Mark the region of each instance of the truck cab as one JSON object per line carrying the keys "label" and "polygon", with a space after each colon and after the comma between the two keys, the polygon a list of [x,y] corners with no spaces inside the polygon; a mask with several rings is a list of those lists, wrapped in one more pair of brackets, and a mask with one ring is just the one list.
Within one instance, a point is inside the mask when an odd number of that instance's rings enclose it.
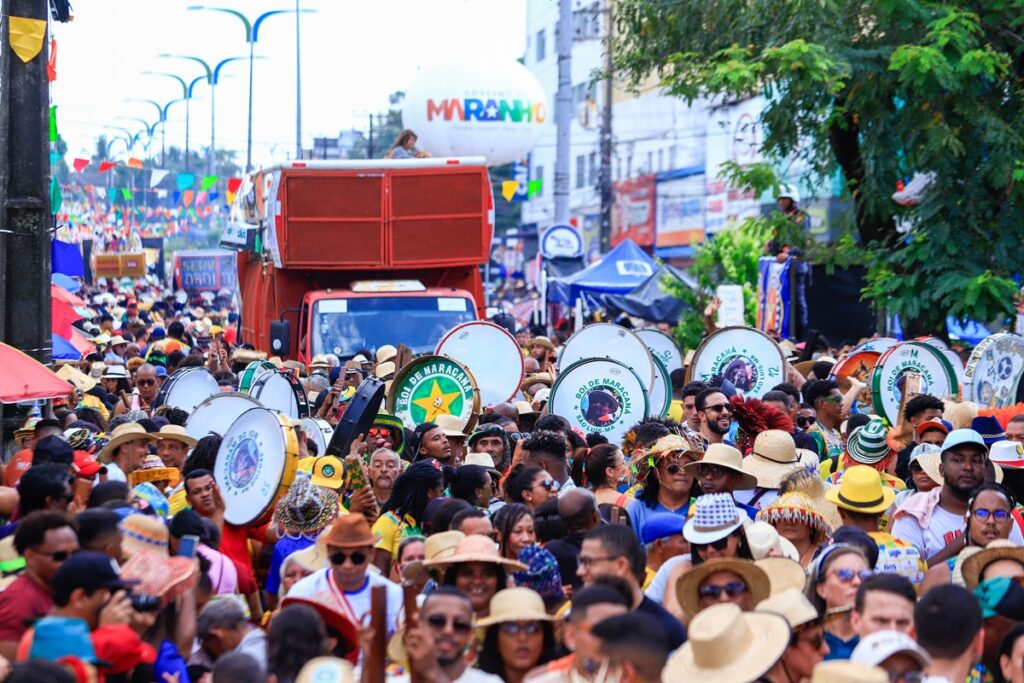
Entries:
{"label": "truck cab", "polygon": [[231,220],[220,245],[238,250],[239,286],[242,300],[240,338],[269,353],[306,362],[315,354],[332,353],[343,359],[388,344],[404,344],[417,353],[429,352],[450,327],[482,316],[484,304],[480,267],[488,260],[493,229],[493,200],[489,176],[483,158],[447,159],[296,161],[261,170],[247,177],[232,205]]}

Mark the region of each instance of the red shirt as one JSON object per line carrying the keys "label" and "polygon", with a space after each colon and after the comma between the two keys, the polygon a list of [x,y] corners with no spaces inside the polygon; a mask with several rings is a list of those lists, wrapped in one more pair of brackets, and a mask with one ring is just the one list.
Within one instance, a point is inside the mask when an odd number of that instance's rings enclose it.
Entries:
{"label": "red shirt", "polygon": [[21,574],[0,595],[0,641],[18,641],[33,622],[48,613],[53,605],[50,593],[42,586],[26,574]]}
{"label": "red shirt", "polygon": [[266,536],[267,524],[258,527],[240,526],[225,523],[223,527],[221,541],[219,549],[221,553],[233,560],[238,570],[239,591],[244,593],[246,587],[251,588],[257,586],[254,576],[248,540],[252,540],[263,543]]}
{"label": "red shirt", "polygon": [[15,487],[23,474],[31,467],[34,453],[32,449],[22,449],[13,456],[6,466],[4,473],[4,485],[10,487]]}

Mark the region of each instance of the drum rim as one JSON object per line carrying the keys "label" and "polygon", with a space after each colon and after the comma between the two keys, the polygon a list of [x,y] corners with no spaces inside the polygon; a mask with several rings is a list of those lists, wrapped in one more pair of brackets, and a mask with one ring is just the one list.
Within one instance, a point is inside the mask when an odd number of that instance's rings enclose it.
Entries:
{"label": "drum rim", "polygon": [[479,387],[473,374],[465,364],[453,358],[434,354],[421,356],[412,360],[398,371],[385,394],[384,404],[388,413],[401,419],[404,424],[406,421],[394,410],[394,405],[401,382],[419,363],[429,363],[438,359],[456,363],[465,371],[470,379],[473,390],[473,408],[467,423],[464,429],[467,434],[472,432],[476,425],[482,405]]}
{"label": "drum rim", "polygon": [[[207,368],[192,366],[193,367],[180,368],[171,373],[161,385],[154,399],[153,404],[153,409],[167,405],[167,397],[173,387],[184,377],[193,374],[197,371],[201,371],[210,377],[212,381],[217,388],[217,392],[210,395],[206,398],[212,398],[220,393],[216,378],[213,375]],[[191,414],[199,405],[198,403],[188,411]],[[171,406],[179,408],[181,406]]]}
{"label": "drum rim", "polygon": [[[461,329],[471,326],[479,327],[484,326],[497,329],[507,337],[519,351],[518,356],[520,368],[520,373],[518,382],[510,395],[499,402],[510,402],[517,394],[525,376],[525,358],[522,353],[518,342],[512,334],[505,328],[492,322],[480,320],[478,321],[471,321],[457,325],[444,335],[435,347],[433,355],[446,357],[456,361],[457,359],[441,352],[441,348],[446,340]],[[476,378],[474,374],[474,382]]]}
{"label": "drum rim", "polygon": [[[279,376],[285,379],[288,384],[296,403],[297,411],[297,418],[292,418],[288,416],[291,419],[301,419],[305,417],[309,417],[310,410],[307,397],[306,399],[300,380],[290,373],[279,370],[273,372],[269,372],[264,373],[254,380],[248,391],[253,391],[258,385],[261,389],[265,385],[264,378],[273,375]],[[250,393],[251,397],[261,402],[259,396],[254,396]]]}
{"label": "drum rim", "polygon": [[[217,399],[225,397],[237,398],[241,397],[254,403],[249,409],[256,408],[264,408],[264,406],[256,399],[242,392],[235,391],[231,392],[223,392],[209,397],[198,404],[193,411],[190,412],[189,417],[186,421],[185,426],[187,432],[189,423],[202,406],[212,403]],[[229,430],[231,425],[228,425]]]}
{"label": "drum rim", "polygon": [[781,366],[783,371],[783,376],[779,381],[785,381],[786,356],[780,345],[768,335],[761,330],[753,327],[745,326],[728,326],[717,330],[702,341],[695,351],[690,363],[686,370],[686,383],[693,381],[693,373],[702,352],[715,337],[731,331],[743,331],[756,333],[766,340],[772,343],[778,352]]}
{"label": "drum rim", "polygon": [[675,351],[679,358],[679,368],[682,369],[685,367],[685,359],[681,349],[678,344],[672,336],[655,327],[645,327],[634,331],[635,334],[643,341],[642,333],[655,333],[668,339],[672,344]]}
{"label": "drum rim", "polygon": [[[671,408],[672,399],[672,391],[670,374],[664,364],[652,354],[652,360],[655,362],[657,371],[659,372],[666,387],[666,397],[661,410],[657,415],[651,415],[651,417],[666,417]],[[648,404],[652,403],[648,395]],[[650,404],[647,410],[651,410]]]}
{"label": "drum rim", "polygon": [[635,377],[641,388],[644,406],[642,414],[645,418],[649,409],[649,405],[650,401],[648,392],[644,385],[643,381],[635,371],[627,365],[611,358],[588,358],[577,361],[560,373],[551,387],[548,398],[548,406],[553,404],[553,399],[556,395],[556,390],[564,379],[574,369],[585,364],[595,362],[609,362],[618,365],[627,370]]}
{"label": "drum rim", "polygon": [[886,410],[882,397],[881,382],[885,364],[891,356],[895,354],[901,347],[913,344],[918,348],[922,347],[926,348],[933,358],[938,358],[951,391],[954,385],[949,375],[948,360],[929,345],[918,342],[904,341],[897,344],[884,351],[877,361],[870,376],[869,387],[871,394],[871,408],[891,425],[895,425],[898,421],[899,415],[890,416]]}
{"label": "drum rim", "polygon": [[[647,345],[636,335],[634,331],[614,323],[600,322],[583,326],[572,334],[564,343],[556,361],[556,365],[559,369],[559,375],[573,365],[583,360],[592,359],[607,359],[616,361],[632,370],[645,386],[645,390],[649,392],[654,380],[655,368],[653,364],[653,355]],[[589,329],[600,328],[611,328],[616,331],[624,331],[633,337],[647,353],[650,363],[650,381],[645,383],[638,370],[610,356],[591,356],[581,357],[562,370],[562,360],[573,339]]]}
{"label": "drum rim", "polygon": [[[1024,345],[1024,335],[1017,334],[1012,332],[996,332],[983,339],[973,350],[964,368],[964,378],[962,389],[965,400],[973,401],[980,404],[980,397],[975,397],[975,392],[977,372],[977,366],[987,350],[987,347],[996,343],[1001,339],[1011,336],[1021,339]],[[1024,368],[1017,381],[1017,392],[1024,383]],[[966,377],[967,368],[971,368],[971,378]]]}

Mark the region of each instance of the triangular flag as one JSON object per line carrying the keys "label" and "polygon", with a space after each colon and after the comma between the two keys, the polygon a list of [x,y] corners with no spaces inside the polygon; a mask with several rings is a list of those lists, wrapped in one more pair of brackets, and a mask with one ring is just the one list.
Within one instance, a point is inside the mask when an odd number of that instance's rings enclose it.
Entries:
{"label": "triangular flag", "polygon": [[196,205],[202,204],[206,201],[207,197],[207,193],[204,191],[200,191],[196,196],[195,201]]}
{"label": "triangular flag", "polygon": [[156,192],[158,199],[164,199],[166,198],[168,194],[168,190],[164,189],[160,189],[156,190]]}
{"label": "triangular flag", "polygon": [[172,203],[177,204],[183,194],[179,191],[174,191],[173,195],[172,196]]}
{"label": "triangular flag", "polygon": [[57,49],[57,42],[55,39],[51,39],[49,58],[47,67],[48,81],[53,82],[57,79],[56,65]]}
{"label": "triangular flag", "polygon": [[51,213],[56,214],[59,212],[62,202],[62,195],[60,183],[57,177],[53,176],[51,183]]}
{"label": "triangular flag", "polygon": [[218,176],[210,175],[205,175],[202,180],[200,190],[205,191],[209,190],[212,186],[216,184],[219,178]]}
{"label": "triangular flag", "polygon": [[237,193],[240,187],[242,182],[242,178],[238,177],[233,177],[228,180],[227,185],[228,192],[231,194]]}
{"label": "triangular flag", "polygon": [[530,180],[528,184],[528,198],[534,197],[540,194],[542,190],[542,180],[538,179],[534,180]]}
{"label": "triangular flag", "polygon": [[126,164],[129,168],[138,169],[143,169],[143,163],[140,159],[133,157],[128,159]]}
{"label": "triangular flag", "polygon": [[215,192],[213,192],[208,194],[208,201],[212,203],[216,201],[219,197],[221,193]]}
{"label": "triangular flag", "polygon": [[27,63],[36,57],[40,52],[42,48],[47,25],[46,20],[9,16],[8,20],[9,32],[9,42],[12,49],[23,62]]}
{"label": "triangular flag", "polygon": [[229,190],[226,194],[226,204],[229,206],[233,204],[237,193]]}
{"label": "triangular flag", "polygon": [[168,172],[167,170],[159,169],[153,169],[151,172],[150,184],[150,188],[154,188],[167,176]]}
{"label": "triangular flag", "polygon": [[507,180],[502,182],[502,187],[501,192],[506,201],[511,201],[518,189],[519,185],[518,181],[512,180]]}
{"label": "triangular flag", "polygon": [[100,163],[99,172],[105,172],[111,169],[116,167],[118,165],[116,162],[104,161]]}
{"label": "triangular flag", "polygon": [[183,191],[191,188],[194,184],[195,178],[194,174],[190,173],[179,173],[177,177],[177,185],[178,189]]}
{"label": "triangular flag", "polygon": [[132,191],[128,188],[122,188],[121,191],[123,198],[127,201],[132,200],[133,196]]}
{"label": "triangular flag", "polygon": [[84,171],[90,164],[90,159],[76,158],[73,161],[73,167],[76,172],[80,173]]}
{"label": "triangular flag", "polygon": [[117,188],[108,188],[107,192],[110,202],[115,202],[117,198]]}
{"label": "triangular flag", "polygon": [[57,106],[56,105],[49,107],[49,142],[56,142],[58,137],[57,122]]}

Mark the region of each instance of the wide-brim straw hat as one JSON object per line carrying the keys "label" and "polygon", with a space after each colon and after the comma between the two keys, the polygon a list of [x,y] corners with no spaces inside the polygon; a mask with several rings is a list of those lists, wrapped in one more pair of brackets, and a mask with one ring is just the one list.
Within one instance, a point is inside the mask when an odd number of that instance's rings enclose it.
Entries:
{"label": "wide-brim straw hat", "polygon": [[319,486],[313,485],[306,477],[300,477],[294,482],[285,495],[278,503],[272,517],[274,525],[291,535],[314,535],[337,518],[339,509],[338,495],[335,491]]}
{"label": "wide-brim straw hat", "polygon": [[817,510],[812,500],[807,496],[800,492],[793,491],[782,494],[768,506],[757,513],[756,519],[774,525],[785,522],[796,522],[804,524],[810,528],[812,537],[820,541],[829,536],[834,531],[828,523],[823,514]]}
{"label": "wide-brim straw hat", "polygon": [[711,543],[726,537],[742,526],[746,515],[736,504],[731,494],[725,493],[706,494],[697,498],[692,507],[692,514],[686,521],[683,531],[684,538],[691,543],[702,544]]}
{"label": "wide-brim straw hat", "polygon": [[775,596],[791,589],[796,589],[802,592],[805,588],[808,576],[805,569],[799,562],[787,557],[773,556],[755,560],[755,564],[767,574],[770,582],[770,595]]}
{"label": "wide-brim straw hat", "polygon": [[886,683],[890,680],[888,674],[884,669],[877,667],[872,667],[844,660],[831,660],[822,662],[815,666],[810,683]]}
{"label": "wide-brim straw hat", "polygon": [[759,486],[763,488],[777,489],[788,474],[802,466],[795,444],[791,435],[781,430],[766,430],[757,436],[751,454],[743,459],[743,470],[756,477]]}
{"label": "wide-brim straw hat", "polygon": [[985,568],[990,564],[997,561],[1007,559],[1013,560],[1024,566],[1024,547],[1016,545],[1011,540],[997,539],[992,541],[980,551],[970,556],[963,562],[961,570],[965,586],[972,591],[980,584],[980,578]]}
{"label": "wide-brim straw hat", "polygon": [[527,569],[526,565],[517,561],[502,557],[497,544],[487,536],[476,534],[471,534],[466,536],[457,544],[452,554],[446,558],[440,558],[423,562],[424,567],[449,567],[455,564],[478,562],[500,565],[508,569],[519,570]]}
{"label": "wide-brim straw hat", "polygon": [[740,490],[755,489],[758,485],[757,477],[745,471],[743,467],[743,457],[739,450],[724,444],[710,444],[701,460],[688,463],[683,466],[696,478],[697,470],[701,464],[716,465],[732,471],[741,476],[740,483],[735,487]]}
{"label": "wide-brim straw hat", "polygon": [[132,422],[118,425],[111,434],[110,440],[100,451],[97,455],[97,460],[104,463],[110,463],[114,450],[126,443],[137,440],[155,441],[155,436],[147,432],[143,426],[137,423]]}
{"label": "wide-brim straw hat", "polygon": [[424,560],[412,560],[402,571],[403,576],[409,580],[415,581],[421,577],[423,573],[429,570],[425,563],[429,562],[436,563],[431,566],[437,566],[453,556],[459,544],[466,536],[462,531],[452,530],[429,535],[424,541]]}
{"label": "wide-brim straw hat", "polygon": [[798,590],[789,588],[773,595],[756,606],[755,611],[776,614],[783,617],[791,629],[796,629],[800,627],[817,621],[822,618],[818,611],[803,593],[802,589]]}
{"label": "wide-brim straw hat", "polygon": [[190,448],[194,448],[198,442],[195,438],[189,436],[185,428],[181,426],[169,424],[164,426],[153,435],[159,440],[170,440],[179,442],[184,444]]}
{"label": "wide-brim straw hat", "polygon": [[315,657],[304,664],[294,683],[357,683],[353,663],[337,657]]}
{"label": "wide-brim straw hat", "polygon": [[688,640],[668,661],[662,673],[663,683],[747,683],[757,679],[773,667],[786,650],[790,640],[790,629],[784,618],[775,614],[760,612],[742,612],[736,604],[727,603],[714,605],[697,614],[689,625]]}
{"label": "wide-brim straw hat", "polygon": [[920,456],[915,460],[927,476],[940,486],[944,484],[944,478],[941,473],[939,467],[941,463],[941,453],[930,453]]}
{"label": "wide-brim straw hat", "polygon": [[160,518],[151,515],[139,514],[130,514],[120,522],[119,527],[122,539],[122,552],[127,557],[131,557],[140,552],[145,551],[151,552],[163,557],[169,557],[169,530]]}
{"label": "wide-brim straw hat", "polygon": [[728,571],[739,575],[745,583],[755,605],[771,595],[771,583],[768,575],[752,561],[740,558],[716,558],[694,566],[683,575],[676,584],[676,597],[685,614],[692,619],[700,610],[698,590],[702,582],[709,576],[715,573]]}
{"label": "wide-brim straw hat", "polygon": [[856,465],[848,468],[844,471],[839,486],[826,491],[826,498],[839,508],[858,513],[869,514],[879,514],[884,512],[893,504],[896,493],[891,487],[882,485],[878,471],[866,465]]}
{"label": "wide-brim straw hat", "polygon": [[491,599],[490,603],[489,616],[476,622],[476,627],[484,627],[507,622],[536,621],[553,621],[556,617],[547,613],[542,597],[535,591],[529,588],[521,587],[516,587],[498,591]]}
{"label": "wide-brim straw hat", "polygon": [[771,552],[778,552],[783,557],[799,562],[800,558],[799,552],[789,540],[781,536],[775,528],[766,522],[762,521],[755,521],[745,526],[744,533],[753,558],[757,560],[769,557]]}

